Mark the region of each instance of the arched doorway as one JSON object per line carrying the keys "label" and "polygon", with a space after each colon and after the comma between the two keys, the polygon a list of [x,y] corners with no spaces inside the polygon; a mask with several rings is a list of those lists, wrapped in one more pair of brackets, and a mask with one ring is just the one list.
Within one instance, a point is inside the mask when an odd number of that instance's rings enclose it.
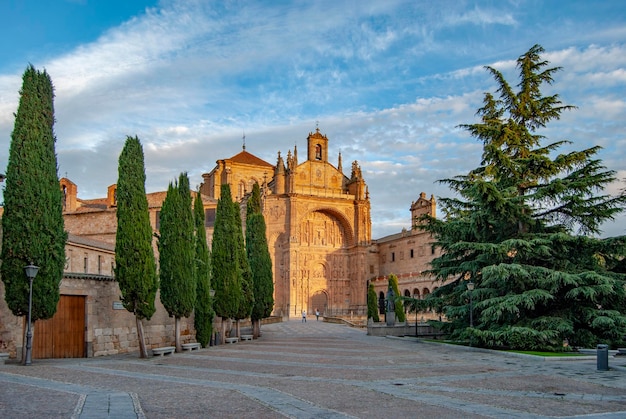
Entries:
{"label": "arched doorway", "polygon": [[317,308],[327,316],[340,315],[348,309],[345,297],[351,286],[347,254],[347,245],[351,236],[346,231],[350,229],[340,214],[328,209],[310,211],[300,222],[295,235],[293,258],[292,285],[290,295],[290,301],[293,313],[299,313],[303,308],[312,313]]}
{"label": "arched doorway", "polygon": [[328,306],[328,297],[325,291],[318,291],[311,296],[309,304],[310,312],[314,313],[317,308],[323,316]]}

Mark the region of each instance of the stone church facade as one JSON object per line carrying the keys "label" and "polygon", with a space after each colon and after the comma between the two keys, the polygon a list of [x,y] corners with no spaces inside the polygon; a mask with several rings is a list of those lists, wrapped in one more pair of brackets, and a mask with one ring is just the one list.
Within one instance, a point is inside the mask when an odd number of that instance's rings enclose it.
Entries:
{"label": "stone church facade", "polygon": [[268,243],[274,269],[275,297],[274,314],[285,317],[300,317],[302,310],[312,311],[316,308],[329,315],[365,314],[366,298],[364,286],[368,273],[366,268],[370,263],[371,226],[369,194],[358,163],[354,161],[349,176],[344,174],[340,154],[337,165],[330,163],[328,153],[328,138],[317,130],[308,135],[306,160],[299,162],[297,147],[287,153],[286,160],[279,152],[275,166],[263,161],[244,150],[230,159],[218,161],[214,170],[204,175],[200,192],[212,199],[219,199],[219,184],[229,184],[235,199],[243,202],[256,181],[261,186],[263,211],[266,220]]}
{"label": "stone church facade", "polygon": [[[263,211],[267,227],[267,237],[274,271],[275,303],[273,314],[284,319],[300,317],[302,310],[313,312],[317,307],[325,316],[360,317],[365,316],[367,284],[373,282],[378,296],[385,296],[388,274],[393,273],[398,276],[402,295],[424,297],[434,286],[431,278],[423,273],[428,267],[428,263],[438,252],[430,246],[430,236],[413,227],[413,219],[424,213],[435,215],[436,201],[423,193],[412,203],[406,229],[396,234],[372,241],[369,191],[358,162],[351,163],[349,172],[344,173],[341,153],[337,157],[336,164],[331,163],[328,154],[328,138],[317,129],[306,138],[306,157],[300,161],[297,146],[284,157],[279,152],[275,164],[271,164],[244,150],[230,158],[218,160],[215,167],[203,176],[200,192],[204,203],[207,237],[211,246],[215,214],[222,184],[229,184],[233,198],[241,204],[242,217],[245,221],[245,204],[255,182],[261,186]],[[138,347],[133,317],[124,310],[119,310],[119,289],[113,277],[114,249],[116,229],[116,185],[109,186],[105,198],[84,200],[79,198],[77,185],[66,177],[59,181],[64,195],[64,222],[71,239],[66,248],[67,263],[61,287],[62,296],[85,296],[85,357],[136,351]],[[145,326],[149,346],[154,347],[173,342],[173,320],[169,319],[157,297],[157,313]],[[17,341],[21,342],[22,321],[11,316],[3,297],[0,303],[0,348],[15,353]],[[150,220],[155,234],[159,229],[159,214],[166,192],[147,193]],[[193,318],[184,320],[182,333],[185,339],[193,339]],[[157,255],[156,240],[153,245]]]}

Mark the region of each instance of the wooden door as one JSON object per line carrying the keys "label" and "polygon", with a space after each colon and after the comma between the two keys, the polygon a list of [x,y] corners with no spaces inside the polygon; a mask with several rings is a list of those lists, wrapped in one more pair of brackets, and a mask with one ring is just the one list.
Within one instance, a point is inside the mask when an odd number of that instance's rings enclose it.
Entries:
{"label": "wooden door", "polygon": [[80,358],[85,357],[85,296],[61,295],[55,315],[51,319],[45,320],[39,320],[35,322],[34,326],[32,354],[33,359],[54,358]]}

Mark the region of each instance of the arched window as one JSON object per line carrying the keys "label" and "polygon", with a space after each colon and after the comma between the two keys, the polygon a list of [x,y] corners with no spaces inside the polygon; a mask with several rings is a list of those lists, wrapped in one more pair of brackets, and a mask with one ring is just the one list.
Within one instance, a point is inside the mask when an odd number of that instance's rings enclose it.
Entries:
{"label": "arched window", "polygon": [[321,145],[317,144],[315,147],[315,157],[317,160],[321,160],[322,158],[322,149]]}
{"label": "arched window", "polygon": [[237,199],[240,200],[245,196],[246,190],[246,185],[245,181],[241,181],[239,184],[238,193]]}

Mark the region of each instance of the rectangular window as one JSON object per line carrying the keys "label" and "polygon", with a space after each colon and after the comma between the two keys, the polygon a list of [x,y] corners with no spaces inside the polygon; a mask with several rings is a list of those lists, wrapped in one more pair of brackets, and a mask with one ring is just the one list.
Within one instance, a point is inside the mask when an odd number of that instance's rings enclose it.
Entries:
{"label": "rectangular window", "polygon": [[395,252],[392,252],[391,255],[391,262],[395,262]]}
{"label": "rectangular window", "polygon": [[410,249],[410,258],[414,258],[414,249]]}
{"label": "rectangular window", "polygon": [[210,209],[206,209],[205,212],[205,227],[213,227],[214,225],[216,213],[216,209],[212,208]]}
{"label": "rectangular window", "polygon": [[88,273],[88,258],[87,254],[85,254],[84,259],[84,273]]}
{"label": "rectangular window", "polygon": [[374,266],[372,265],[370,265],[370,274],[373,274],[374,272]]}
{"label": "rectangular window", "polygon": [[101,273],[102,275],[102,256],[100,255],[98,255],[98,266],[97,268],[99,276]]}
{"label": "rectangular window", "polygon": [[160,230],[160,211],[156,211],[155,229],[158,230]]}

